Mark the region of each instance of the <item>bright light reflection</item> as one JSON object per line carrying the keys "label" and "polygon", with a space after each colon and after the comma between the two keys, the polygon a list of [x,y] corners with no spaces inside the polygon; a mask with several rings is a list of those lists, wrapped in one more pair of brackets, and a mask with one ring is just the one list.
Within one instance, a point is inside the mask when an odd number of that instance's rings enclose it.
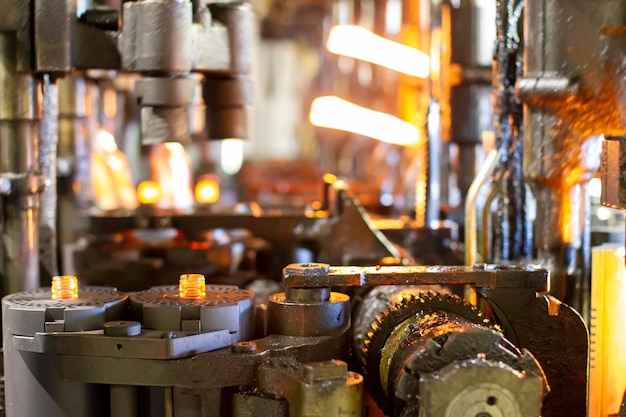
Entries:
{"label": "bright light reflection", "polygon": [[137,193],[140,203],[145,204],[154,204],[158,202],[161,196],[161,192],[160,188],[156,182],[152,181],[144,181],[139,184],[137,189]]}
{"label": "bright light reflection", "polygon": [[226,139],[221,141],[221,150],[220,165],[223,172],[229,175],[237,174],[241,168],[243,163],[243,141],[240,139]]}
{"label": "bright light reflection", "polygon": [[195,188],[195,195],[198,202],[206,204],[211,203],[215,203],[219,198],[220,194],[220,190],[219,181],[212,176],[202,176],[198,181]]}
{"label": "bright light reflection", "polygon": [[373,33],[362,27],[350,25],[342,25],[331,28],[326,48],[333,53],[358,59],[379,65],[409,75],[421,78],[428,78],[430,71],[430,60],[428,55],[414,48],[395,42],[391,41]]}
{"label": "bright light reflection", "polygon": [[309,118],[313,125],[341,130],[363,135],[388,143],[405,146],[413,145],[419,142],[419,131],[417,127],[396,117],[359,106],[334,96],[318,97],[313,101]]}

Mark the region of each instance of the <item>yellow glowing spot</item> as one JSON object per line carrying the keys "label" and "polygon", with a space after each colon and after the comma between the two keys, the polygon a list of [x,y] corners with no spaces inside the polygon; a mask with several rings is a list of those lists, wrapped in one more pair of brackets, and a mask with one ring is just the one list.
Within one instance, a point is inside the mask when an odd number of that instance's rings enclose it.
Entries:
{"label": "yellow glowing spot", "polygon": [[309,118],[313,125],[341,130],[363,135],[388,143],[405,146],[410,146],[419,142],[420,138],[419,131],[417,127],[396,117],[359,106],[334,96],[318,97],[313,101]]}
{"label": "yellow glowing spot", "polygon": [[203,203],[215,203],[219,199],[220,193],[220,187],[218,182],[209,178],[204,179],[200,179],[197,183],[195,189],[195,195],[198,202]]}
{"label": "yellow glowing spot", "polygon": [[421,78],[427,78],[430,72],[430,60],[428,55],[414,48],[395,42],[391,41],[373,33],[362,27],[349,25],[342,25],[331,28],[326,48],[331,52],[336,54],[358,59],[379,65],[409,75]]}
{"label": "yellow glowing spot", "polygon": [[323,181],[328,184],[333,184],[337,179],[337,177],[333,174],[329,173],[325,173],[323,177]]}
{"label": "yellow glowing spot", "polygon": [[204,275],[200,274],[184,274],[180,276],[179,285],[179,294],[180,298],[204,298],[206,295],[206,288],[205,279]]}
{"label": "yellow glowing spot", "polygon": [[76,276],[63,275],[61,276],[55,276],[52,278],[51,291],[51,295],[52,299],[59,300],[75,299],[78,298],[78,282]]}
{"label": "yellow glowing spot", "polygon": [[137,189],[137,193],[140,203],[145,204],[154,204],[158,202],[161,196],[161,192],[160,188],[156,182],[152,181],[144,181],[139,184]]}

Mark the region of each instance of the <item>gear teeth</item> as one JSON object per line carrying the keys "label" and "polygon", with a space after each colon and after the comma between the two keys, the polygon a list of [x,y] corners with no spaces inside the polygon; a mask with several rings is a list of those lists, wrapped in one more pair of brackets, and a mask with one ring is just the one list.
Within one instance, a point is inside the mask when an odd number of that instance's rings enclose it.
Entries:
{"label": "gear teeth", "polygon": [[372,396],[380,408],[388,415],[393,415],[384,391],[380,385],[380,369],[381,351],[387,339],[397,325],[415,314],[439,311],[458,315],[476,324],[488,325],[488,321],[478,309],[463,299],[453,294],[425,291],[418,294],[403,294],[377,315],[372,323],[361,348],[362,354],[362,373],[366,376]]}

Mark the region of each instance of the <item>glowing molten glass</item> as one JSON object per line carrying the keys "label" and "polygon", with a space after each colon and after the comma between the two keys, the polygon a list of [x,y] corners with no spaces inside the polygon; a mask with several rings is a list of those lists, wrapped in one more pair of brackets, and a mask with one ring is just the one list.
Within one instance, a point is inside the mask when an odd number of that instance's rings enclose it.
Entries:
{"label": "glowing molten glass", "polygon": [[51,289],[51,295],[52,299],[59,300],[75,299],[78,298],[78,282],[76,276],[62,275],[64,276],[55,276],[52,278]]}
{"label": "glowing molten glass", "polygon": [[195,190],[195,195],[198,202],[205,204],[214,203],[219,200],[220,193],[220,189],[219,182],[215,179],[210,176],[206,176],[200,178],[196,185]]}
{"label": "glowing molten glass", "polygon": [[114,136],[101,128],[95,135],[94,145],[91,161],[91,176],[95,203],[97,207],[103,210],[128,209],[133,209],[138,206],[138,202],[128,161],[125,155],[118,149]]}
{"label": "glowing molten glass", "polygon": [[373,33],[362,27],[349,25],[339,25],[331,29],[327,43],[327,49],[333,53],[369,62],[409,75],[421,78],[428,78],[430,71],[430,60],[428,55],[416,49],[384,38]]}
{"label": "glowing molten glass", "polygon": [[206,288],[205,279],[204,275],[200,274],[184,274],[180,276],[179,285],[179,298],[204,298],[206,295]]}
{"label": "glowing molten glass", "polygon": [[161,194],[159,200],[156,204],[160,209],[188,209],[193,206],[192,177],[191,161],[185,149],[180,143],[173,142],[169,142],[152,146],[150,157],[151,177],[154,182],[158,185]]}
{"label": "glowing molten glass", "polygon": [[152,181],[143,181],[138,185],[137,189],[137,193],[139,200],[141,204],[156,204],[159,200],[161,196],[161,191],[159,186],[156,182]]}
{"label": "glowing molten glass", "polygon": [[326,96],[315,99],[312,104],[309,118],[312,124],[316,126],[336,129],[350,132],[373,138],[388,143],[405,146],[416,145],[420,140],[420,135],[417,127],[396,117],[359,106],[334,96]]}

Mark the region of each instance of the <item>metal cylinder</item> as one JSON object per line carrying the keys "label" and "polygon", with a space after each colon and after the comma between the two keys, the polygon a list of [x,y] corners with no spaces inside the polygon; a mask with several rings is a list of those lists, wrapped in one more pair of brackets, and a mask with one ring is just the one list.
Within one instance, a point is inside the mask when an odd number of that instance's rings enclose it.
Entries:
{"label": "metal cylinder", "polygon": [[327,300],[318,299],[304,300],[289,300],[283,292],[271,295],[268,302],[268,334],[275,334],[291,336],[325,336],[338,335],[344,332],[350,325],[350,297],[344,294],[332,292]]}
{"label": "metal cylinder", "polygon": [[39,112],[38,97],[38,83],[32,76],[19,73],[17,40],[14,32],[0,32],[0,173],[17,174],[24,178],[22,185],[16,188],[12,194],[2,198],[3,226],[3,236],[2,253],[4,277],[3,282],[3,293],[6,294],[27,289],[36,289],[39,285],[39,239],[38,235],[39,227],[38,223],[39,209],[38,187],[36,174],[39,170],[38,161],[38,144],[37,121]]}
{"label": "metal cylinder", "polygon": [[40,259],[42,280],[46,281],[54,276],[59,274],[57,262],[57,154],[59,122],[59,92],[56,79],[52,78],[48,75],[44,75],[42,83],[43,96],[42,109],[42,116],[39,125],[39,151],[38,160],[41,172],[46,179],[46,186],[40,195],[39,238]]}
{"label": "metal cylinder", "polygon": [[126,36],[126,29],[130,30],[135,38],[134,63],[134,69],[138,71],[174,74],[186,74],[191,70],[192,62],[192,5],[190,1],[176,0],[142,0],[124,8],[131,8],[136,14],[133,27],[124,26],[124,36]]}
{"label": "metal cylinder", "polygon": [[167,286],[156,287],[131,295],[131,305],[137,320],[143,323],[144,328],[171,331],[207,331],[228,330],[233,336],[233,341],[253,339],[254,333],[254,296],[252,292],[240,289],[235,286],[221,285],[211,285],[206,287],[206,295],[195,298],[182,298],[179,294],[179,287]]}
{"label": "metal cylinder", "polygon": [[60,362],[54,358],[53,343],[43,343],[47,333],[85,331],[102,329],[107,320],[120,318],[123,313],[126,297],[109,288],[88,287],[78,290],[78,298],[62,299],[53,299],[49,288],[7,295],[2,301],[2,307],[6,404],[6,416],[11,417],[37,417],[41,416],[66,417],[109,416],[109,389],[103,385],[62,382],[60,378]]}

